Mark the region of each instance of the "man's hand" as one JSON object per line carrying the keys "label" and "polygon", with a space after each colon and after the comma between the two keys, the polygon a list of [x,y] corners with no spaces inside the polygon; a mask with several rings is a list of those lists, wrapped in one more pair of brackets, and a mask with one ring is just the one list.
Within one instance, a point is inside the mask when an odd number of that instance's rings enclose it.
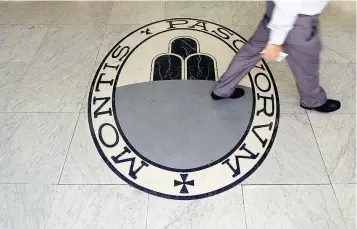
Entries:
{"label": "man's hand", "polygon": [[264,52],[265,51],[262,55],[263,58],[267,60],[274,60],[279,56],[280,52],[282,52],[283,49],[281,45],[266,44]]}

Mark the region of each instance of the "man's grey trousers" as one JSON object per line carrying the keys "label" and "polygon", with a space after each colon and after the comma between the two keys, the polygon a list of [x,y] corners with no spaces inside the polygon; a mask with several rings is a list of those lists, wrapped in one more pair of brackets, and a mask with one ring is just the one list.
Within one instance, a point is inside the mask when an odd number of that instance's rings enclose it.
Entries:
{"label": "man's grey trousers", "polygon": [[[321,49],[321,44],[318,32],[318,24],[319,22],[318,15],[314,16],[299,15],[294,27],[289,33],[283,46],[284,52],[288,54],[287,61],[293,73],[300,96],[300,104],[306,107],[317,107],[325,103],[327,99],[325,91],[319,86],[319,57]],[[254,34],[238,52],[234,57],[227,70],[221,77],[213,90],[216,95],[223,97],[229,97],[233,92],[240,80],[262,59],[260,53],[265,47],[269,38],[269,30],[267,26],[271,17],[274,7],[274,3],[267,1],[266,9],[266,13]]]}

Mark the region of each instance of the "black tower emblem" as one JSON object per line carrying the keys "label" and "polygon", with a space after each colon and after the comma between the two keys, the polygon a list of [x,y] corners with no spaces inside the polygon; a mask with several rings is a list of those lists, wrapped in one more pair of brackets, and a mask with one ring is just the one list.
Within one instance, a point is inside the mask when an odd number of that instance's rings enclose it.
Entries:
{"label": "black tower emblem", "polygon": [[195,38],[189,37],[177,37],[169,42],[169,48],[168,53],[164,53],[159,55],[154,58],[152,64],[151,79],[152,81],[167,80],[202,80],[217,81],[217,73],[216,60],[211,56],[207,54],[200,52],[200,46],[199,42]]}

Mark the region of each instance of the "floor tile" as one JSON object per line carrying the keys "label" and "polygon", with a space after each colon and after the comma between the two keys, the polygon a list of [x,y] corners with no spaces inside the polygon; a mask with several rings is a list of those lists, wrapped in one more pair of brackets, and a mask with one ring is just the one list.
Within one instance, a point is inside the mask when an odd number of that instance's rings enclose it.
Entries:
{"label": "floor tile", "polygon": [[18,63],[0,62],[0,112],[5,110],[6,106],[7,106],[10,99],[14,96],[22,78],[24,75],[29,64],[25,63]]}
{"label": "floor tile", "polygon": [[127,184],[119,178],[106,164],[99,154],[97,149],[92,138],[89,128],[87,114],[80,114],[80,115],[73,138],[71,144],[66,162],[60,182],[62,184]]}
{"label": "floor tile", "polygon": [[52,23],[55,24],[77,24],[75,25],[82,24],[80,25],[87,24],[94,24],[101,25],[107,23],[113,6],[113,2],[104,1],[102,2],[81,2],[76,1],[72,2],[55,2],[57,10],[58,8],[58,12]]}
{"label": "floor tile", "polygon": [[347,229],[355,229],[356,227],[356,185],[354,184],[334,184],[333,187],[334,188],[337,199],[342,212],[342,214],[346,223]]}
{"label": "floor tile", "polygon": [[164,19],[164,13],[165,1],[137,1],[139,2],[131,1],[124,1],[122,2],[115,2],[113,8],[111,15],[109,19],[109,24],[147,24]]}
{"label": "floor tile", "polygon": [[322,43],[322,51],[320,57],[322,61],[332,63],[356,63],[356,39],[355,41],[356,33],[356,27],[320,27],[320,35]]}
{"label": "floor tile", "polygon": [[2,2],[0,6],[2,10],[0,14],[0,24],[50,24],[55,16],[57,12],[57,10],[53,2]]}
{"label": "floor tile", "polygon": [[336,28],[340,28],[346,26],[351,26],[355,27],[356,25],[356,2],[354,1],[330,1],[326,8],[324,10],[321,15],[321,24],[324,26],[332,26]]}
{"label": "floor tile", "polygon": [[[332,98],[341,101],[341,109],[335,113],[356,113],[356,68],[354,64],[331,64],[323,63],[320,68],[320,82],[321,86],[325,89],[328,98]],[[311,113],[315,113],[313,110]]]}
{"label": "floor tile", "polygon": [[53,202],[56,191],[56,186],[46,185],[40,185],[2,184],[0,187],[0,228],[5,229],[35,229],[44,228],[47,219],[49,215],[51,206]]}
{"label": "floor tile", "polygon": [[70,62],[62,63],[53,61],[51,62],[37,62],[30,65],[26,74],[21,81],[18,89],[13,97],[9,102],[6,111],[11,112],[79,112],[89,81],[93,75],[93,63],[76,63]]}
{"label": "floor tile", "polygon": [[0,183],[44,183],[49,184],[57,183],[61,172],[75,125],[77,114],[57,114],[45,113],[39,114],[23,113],[19,114],[7,113],[1,113],[0,118]]}
{"label": "floor tile", "polygon": [[100,63],[115,45],[122,39],[128,35],[132,32],[138,29],[144,25],[119,25],[121,26],[113,25],[108,25],[106,30],[104,36],[100,49],[98,56],[96,61]]}
{"label": "floor tile", "polygon": [[265,160],[255,173],[249,177],[244,182],[244,184],[328,184],[329,180],[312,129],[308,118],[306,114],[283,114],[280,118],[278,132],[273,146]]}
{"label": "floor tile", "polygon": [[95,26],[91,25],[77,25],[73,26],[67,25],[56,25],[50,27],[39,48],[34,58],[34,62],[48,62],[52,61],[69,62],[94,62],[97,56],[98,52],[104,33],[106,25]]}
{"label": "floor tile", "polygon": [[166,3],[165,14],[165,18],[177,18],[184,17],[200,19],[211,21],[215,23],[219,23],[223,25],[257,25],[262,18],[264,14],[265,8],[265,2],[261,1],[234,1],[230,2],[220,1],[169,1]]}
{"label": "floor tile", "polygon": [[297,102],[293,103],[280,103],[280,114],[306,114],[306,110],[300,107],[298,100]]}
{"label": "floor tile", "polygon": [[30,62],[35,54],[46,33],[48,29],[48,26],[34,25],[0,25],[0,61],[25,62]]}
{"label": "floor tile", "polygon": [[114,228],[127,229],[144,229],[146,221],[148,196],[142,192],[137,191],[131,187],[110,185],[111,186],[97,186],[93,185],[87,186],[75,186],[77,185],[65,186],[62,185],[58,187],[58,193],[53,204],[51,213],[47,223],[46,229],[96,229]]}
{"label": "floor tile", "polygon": [[356,177],[356,132],[355,115],[347,115],[349,114],[341,115],[338,114],[326,115],[314,113],[313,114],[309,114],[313,129],[325,163],[332,183],[355,183]]}
{"label": "floor tile", "polygon": [[215,196],[200,200],[184,201],[170,200],[152,196],[149,196],[149,204],[147,224],[147,229],[180,229],[184,228],[201,229],[246,229],[244,208],[243,203],[241,187],[237,185],[236,187],[224,193]]}
{"label": "floor tile", "polygon": [[247,218],[247,229],[254,229],[271,228],[278,229],[298,229],[302,228],[325,229],[344,229],[345,225],[331,186],[327,185],[317,186],[244,186],[243,188],[245,207]]}

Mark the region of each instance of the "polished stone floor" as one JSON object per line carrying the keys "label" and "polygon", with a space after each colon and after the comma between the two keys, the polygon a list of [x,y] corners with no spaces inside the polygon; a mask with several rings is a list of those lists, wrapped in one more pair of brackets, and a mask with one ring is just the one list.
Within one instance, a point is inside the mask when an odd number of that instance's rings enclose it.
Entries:
{"label": "polished stone floor", "polygon": [[173,200],[155,196],[131,187],[114,173],[101,158],[91,136],[88,124],[87,105],[91,82],[100,63],[105,56],[118,41],[134,30],[149,23],[169,18],[189,17],[211,21],[230,28],[246,38],[252,34],[264,11],[265,2],[218,2],[173,2],[126,2],[0,2],[0,229],[102,229],[107,228],[130,229],[312,229],[356,229],[356,137],[355,133],[356,97],[356,6],[354,2],[338,2],[330,4],[321,16],[321,35],[323,43],[323,51],[321,55],[321,83],[330,97],[341,100],[343,109],[335,113],[326,115],[304,110],[299,107],[299,98],[293,77],[286,62],[269,62],[268,65],[274,76],[280,99],[280,118],[277,136],[268,156],[258,170],[240,184],[222,193],[208,198],[193,200]]}

